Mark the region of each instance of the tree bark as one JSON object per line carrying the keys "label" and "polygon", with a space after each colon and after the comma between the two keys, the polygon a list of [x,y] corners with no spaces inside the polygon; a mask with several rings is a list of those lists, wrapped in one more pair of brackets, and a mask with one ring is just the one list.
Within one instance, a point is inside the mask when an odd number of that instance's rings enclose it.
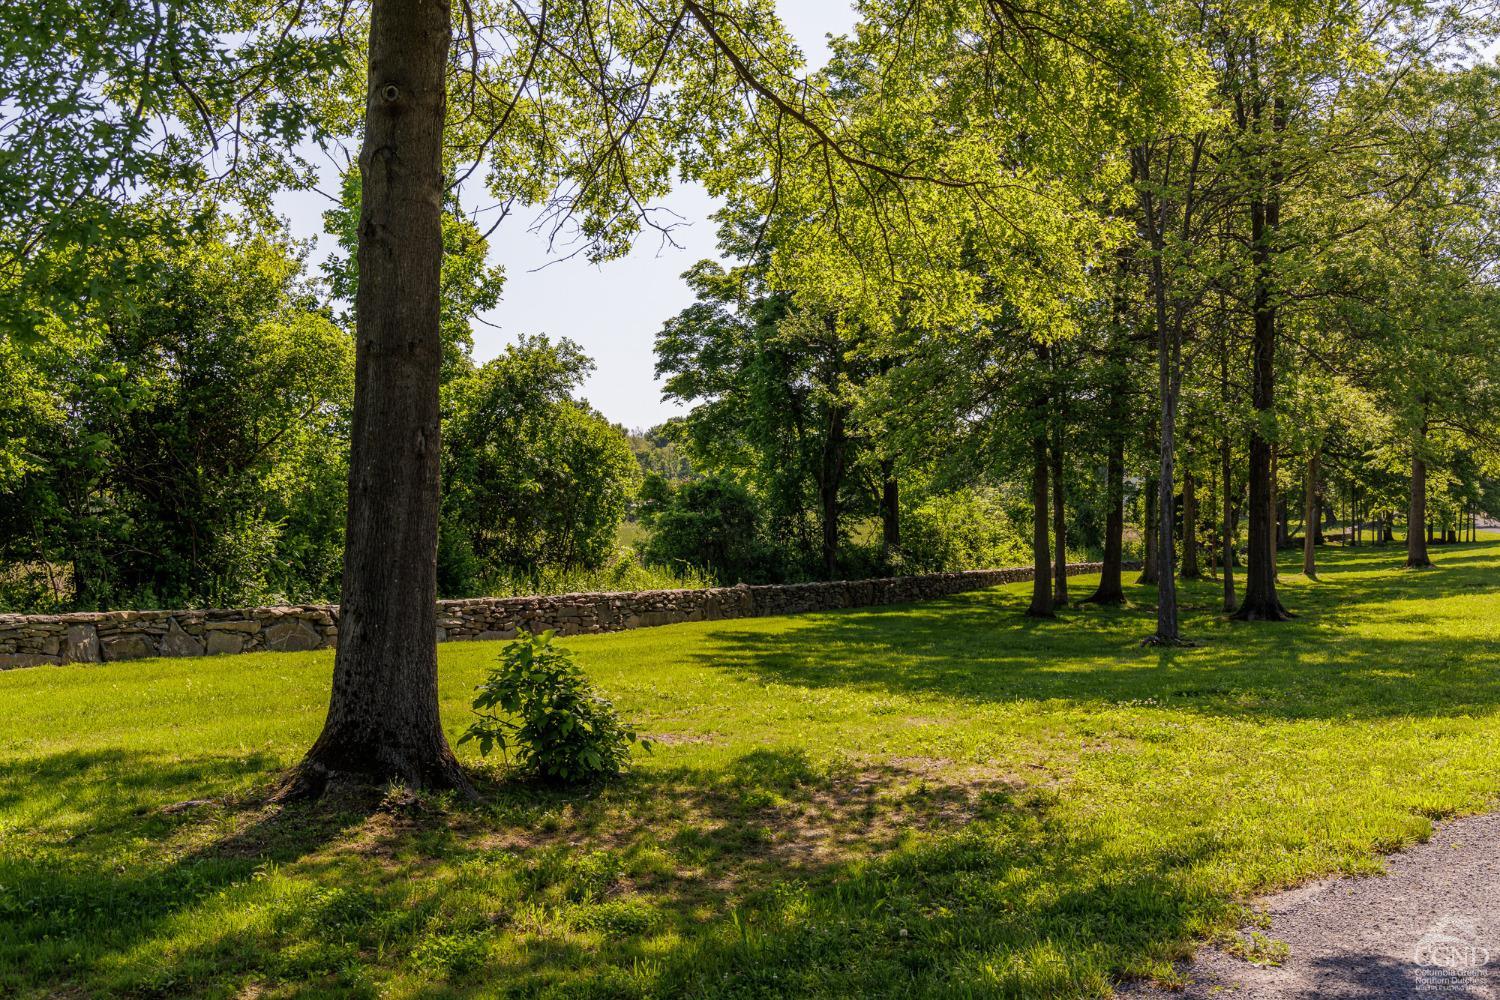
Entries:
{"label": "tree bark", "polygon": [[1106,463],[1106,516],[1103,559],[1098,587],[1085,603],[1112,605],[1123,604],[1125,599],[1122,586],[1124,513],[1124,458],[1128,376],[1125,353],[1128,349],[1125,328],[1125,318],[1128,307],[1127,284],[1129,269],[1129,250],[1124,248],[1119,252],[1112,303],[1110,356],[1111,377],[1108,381],[1108,451]]}
{"label": "tree bark", "polygon": [[[1053,594],[1054,604],[1060,606],[1066,605],[1068,601],[1066,506],[1064,478],[1064,441],[1061,412],[1054,412],[1050,458],[1051,462],[1052,528],[1054,552],[1053,579]],[[1053,394],[1054,407],[1059,409],[1058,395]]]}
{"label": "tree bark", "polygon": [[1050,550],[1048,536],[1049,499],[1048,480],[1049,450],[1043,417],[1045,412],[1044,407],[1041,413],[1036,414],[1037,422],[1032,441],[1033,563],[1033,593],[1031,603],[1026,613],[1029,617],[1048,618],[1054,617],[1050,571]]}
{"label": "tree bark", "polygon": [[1354,490],[1354,498],[1352,506],[1352,511],[1354,519],[1354,541],[1356,546],[1363,545],[1363,513],[1361,505],[1361,499],[1357,486]]}
{"label": "tree bark", "polygon": [[355,391],[352,419],[347,526],[338,645],[328,714],[322,733],[280,793],[281,798],[316,797],[333,781],[402,782],[417,788],[456,788],[472,794],[439,723],[435,637],[436,565],[439,493],[439,287],[446,72],[451,26],[449,5],[443,0],[376,0],[371,12],[365,132],[361,153],[362,201],[359,231]]}
{"label": "tree bark", "polygon": [[1182,553],[1180,575],[1184,580],[1197,580],[1202,575],[1199,563],[1197,529],[1198,507],[1196,493],[1196,482],[1190,470],[1183,473],[1182,526],[1183,548]]}
{"label": "tree bark", "polygon": [[[1277,528],[1271,442],[1264,431],[1274,411],[1275,361],[1277,334],[1277,305],[1274,293],[1273,244],[1280,222],[1280,165],[1272,152],[1262,188],[1253,193],[1250,201],[1253,319],[1251,400],[1255,415],[1250,434],[1247,566],[1244,599],[1233,617],[1248,621],[1284,621],[1291,617],[1280,601],[1276,589]],[[1263,136],[1269,123],[1272,144],[1285,126],[1285,111],[1279,95],[1270,99],[1270,123],[1265,122],[1264,110],[1257,108],[1253,120],[1246,123]]]}
{"label": "tree bark", "polygon": [[1308,449],[1305,476],[1303,558],[1303,573],[1311,579],[1317,579],[1316,562],[1316,527],[1320,517],[1318,498],[1320,468],[1320,454],[1318,449],[1310,445]]}
{"label": "tree bark", "polygon": [[1233,469],[1231,445],[1227,435],[1220,443],[1221,474],[1223,486],[1222,499],[1222,533],[1223,599],[1222,609],[1227,613],[1233,613],[1236,608],[1234,573],[1236,522],[1233,501],[1231,494]]}
{"label": "tree bark", "polygon": [[1271,502],[1276,518],[1276,537],[1273,552],[1273,567],[1279,568],[1275,554],[1289,545],[1289,514],[1285,500],[1280,487],[1279,474],[1279,447],[1273,445],[1272,452],[1270,489],[1272,498]]}
{"label": "tree bark", "polygon": [[1428,568],[1433,565],[1428,555],[1426,539],[1423,533],[1423,527],[1427,520],[1426,501],[1427,471],[1425,461],[1421,456],[1426,434],[1423,427],[1414,446],[1411,464],[1407,540],[1407,552],[1406,567],[1414,569]]}
{"label": "tree bark", "polygon": [[1137,582],[1143,585],[1152,585],[1156,584],[1157,566],[1156,556],[1157,539],[1158,479],[1151,477],[1144,482],[1143,499],[1144,512],[1142,528],[1143,553],[1142,570]]}
{"label": "tree bark", "polygon": [[1175,430],[1180,382],[1180,349],[1177,329],[1168,320],[1167,295],[1160,242],[1156,241],[1152,265],[1158,346],[1158,386],[1160,406],[1160,456],[1157,482],[1155,571],[1157,591],[1157,629],[1145,642],[1163,645],[1181,644],[1173,551],[1173,534],[1175,482]]}
{"label": "tree bark", "polygon": [[1262,422],[1270,417],[1274,403],[1274,368],[1276,341],[1276,312],[1271,290],[1269,236],[1279,218],[1279,210],[1271,198],[1252,202],[1252,232],[1253,254],[1256,263],[1253,307],[1252,404],[1258,418],[1252,425],[1249,444],[1249,487],[1247,561],[1244,599],[1233,617],[1247,621],[1283,621],[1291,618],[1277,596],[1275,568],[1277,520],[1272,475],[1272,443],[1264,436]]}
{"label": "tree bark", "polygon": [[1086,599],[1086,603],[1103,604],[1124,604],[1122,580],[1124,512],[1124,443],[1123,430],[1117,427],[1111,430],[1106,472],[1106,517],[1103,560],[1099,585],[1091,596]]}

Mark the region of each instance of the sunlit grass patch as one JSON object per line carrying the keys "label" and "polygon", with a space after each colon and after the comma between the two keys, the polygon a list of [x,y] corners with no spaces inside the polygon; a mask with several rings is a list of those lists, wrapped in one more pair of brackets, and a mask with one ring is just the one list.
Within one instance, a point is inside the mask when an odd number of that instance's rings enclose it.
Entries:
{"label": "sunlit grass patch", "polygon": [[[1500,545],[1435,547],[1437,570],[1406,574],[1394,547],[1328,551],[1318,584],[1288,570],[1281,578],[1295,622],[1245,626],[1219,617],[1215,581],[1186,585],[1184,630],[1202,645],[1164,652],[1136,645],[1151,627],[1150,591],[1134,589],[1130,609],[1067,608],[1055,623],[1024,620],[1024,585],[905,607],[687,625],[565,640],[598,685],[658,746],[620,783],[587,795],[538,791],[506,783],[502,770],[472,759],[489,800],[479,808],[408,794],[279,811],[262,805],[264,789],[314,738],[326,705],[330,655],[306,653],[15,670],[0,678],[0,994],[24,996],[1019,996],[1104,996],[1121,975],[1164,978],[1194,940],[1238,926],[1250,895],[1332,872],[1372,873],[1384,852],[1426,837],[1433,820],[1489,807],[1500,784]],[[440,646],[443,708],[452,736],[464,727],[469,694],[499,648],[479,643]]]}

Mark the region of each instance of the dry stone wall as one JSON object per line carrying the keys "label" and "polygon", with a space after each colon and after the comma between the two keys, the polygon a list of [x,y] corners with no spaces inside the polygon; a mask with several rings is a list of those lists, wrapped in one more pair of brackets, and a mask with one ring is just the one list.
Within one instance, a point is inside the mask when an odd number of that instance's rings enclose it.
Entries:
{"label": "dry stone wall", "polygon": [[[904,577],[782,585],[457,600],[437,603],[437,641],[508,639],[521,630],[555,629],[562,635],[608,632],[684,622],[779,615],[877,605],[910,603],[1033,578],[1029,566]],[[185,657],[267,651],[299,651],[336,647],[339,611],[335,604],[216,610],[90,612],[40,616],[0,615],[0,669],[77,662],[104,662],[152,657]],[[1070,564],[1069,574],[1098,572],[1099,563]]]}

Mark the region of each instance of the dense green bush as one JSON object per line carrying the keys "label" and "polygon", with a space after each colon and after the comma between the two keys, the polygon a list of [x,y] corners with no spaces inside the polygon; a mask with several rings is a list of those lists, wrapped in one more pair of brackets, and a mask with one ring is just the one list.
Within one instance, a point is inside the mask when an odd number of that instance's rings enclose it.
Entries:
{"label": "dense green bush", "polygon": [[476,717],[459,741],[477,743],[482,756],[497,748],[509,759],[513,751],[513,767],[518,774],[550,783],[571,785],[586,784],[617,775],[629,765],[631,744],[639,743],[648,753],[652,746],[622,722],[612,704],[597,694],[568,651],[554,644],[555,633],[550,630],[536,636],[524,631],[506,647],[499,663],[480,686],[473,704]]}
{"label": "dense green bush", "polygon": [[[352,341],[329,318],[304,276],[298,249],[282,236],[223,220],[209,223],[190,246],[147,241],[97,250],[100,285],[77,315],[44,319],[49,331],[28,351],[0,353],[0,550],[0,574],[24,600],[77,607],[219,605],[328,596],[337,586],[345,494],[347,413],[352,389]],[[24,587],[39,578],[47,581],[48,600]],[[133,276],[129,282],[110,283],[120,270]]]}
{"label": "dense green bush", "polygon": [[785,576],[778,551],[764,540],[761,512],[753,494],[743,485],[727,475],[712,475],[674,485],[659,476],[648,476],[641,493],[640,516],[650,534],[640,548],[646,563],[674,567],[699,567],[723,583],[774,581]]}
{"label": "dense green bush", "polygon": [[614,556],[616,533],[641,476],[625,434],[572,395],[593,365],[575,344],[523,337],[497,358],[454,377],[443,389],[443,510],[439,568],[439,587],[444,596],[466,596],[486,592],[495,580],[537,575],[554,570],[596,570]]}
{"label": "dense green bush", "polygon": [[1024,528],[1014,523],[997,490],[966,490],[929,497],[906,511],[903,520],[899,568],[905,572],[942,572],[1026,564],[1030,557]]}

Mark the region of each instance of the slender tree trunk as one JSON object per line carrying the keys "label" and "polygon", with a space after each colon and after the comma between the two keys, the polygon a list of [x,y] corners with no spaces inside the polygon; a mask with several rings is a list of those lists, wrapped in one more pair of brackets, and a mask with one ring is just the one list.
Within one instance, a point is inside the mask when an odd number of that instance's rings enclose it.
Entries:
{"label": "slender tree trunk", "polygon": [[1236,521],[1232,495],[1232,474],[1233,470],[1231,444],[1227,436],[1221,440],[1220,451],[1222,487],[1222,524],[1223,610],[1231,614],[1236,608],[1236,599],[1233,566],[1235,549]]}
{"label": "slender tree trunk", "polygon": [[1270,485],[1272,506],[1276,516],[1276,530],[1275,547],[1273,551],[1273,566],[1276,566],[1275,553],[1289,544],[1289,515],[1286,503],[1280,487],[1279,474],[1279,463],[1280,455],[1278,446],[1273,444]]}
{"label": "slender tree trunk", "polygon": [[1158,387],[1160,403],[1160,456],[1157,485],[1156,572],[1157,598],[1157,630],[1146,642],[1174,646],[1180,643],[1179,616],[1173,555],[1173,523],[1175,487],[1175,430],[1180,382],[1179,367],[1180,362],[1177,329],[1169,321],[1164,270],[1159,240],[1152,261],[1152,269],[1158,342]]}
{"label": "slender tree trunk", "polygon": [[1122,580],[1124,510],[1124,446],[1123,429],[1118,432],[1112,431],[1106,470],[1106,517],[1103,561],[1099,586],[1085,602],[1099,604],[1122,604],[1124,600]]}
{"label": "slender tree trunk", "polygon": [[1308,578],[1316,579],[1316,525],[1320,517],[1318,497],[1320,466],[1320,453],[1316,447],[1309,445],[1305,477],[1303,557],[1303,572]]}
{"label": "slender tree trunk", "polygon": [[900,528],[900,508],[899,483],[894,470],[894,462],[888,459],[881,462],[882,488],[880,507],[882,523],[882,542],[888,552],[899,548],[901,543]]}
{"label": "slender tree trunk", "polygon": [[846,467],[847,443],[845,428],[845,412],[842,406],[835,405],[830,409],[828,429],[824,444],[819,484],[822,529],[821,550],[825,579],[832,579],[837,575],[841,509],[840,496]]}
{"label": "slender tree trunk", "polygon": [[1180,642],[1179,620],[1173,552],[1173,491],[1175,438],[1175,393],[1171,393],[1169,402],[1164,400],[1162,418],[1162,450],[1157,488],[1156,573],[1156,582],[1158,591],[1157,630],[1147,641],[1162,644],[1176,644]]}
{"label": "slender tree trunk", "polygon": [[1199,566],[1197,528],[1198,510],[1195,479],[1190,470],[1183,473],[1182,528],[1183,546],[1180,575],[1184,580],[1198,580],[1202,574]]}
{"label": "slender tree trunk", "polygon": [[1423,532],[1423,526],[1427,519],[1426,504],[1427,471],[1425,461],[1421,456],[1421,447],[1425,440],[1425,427],[1412,456],[1410,482],[1410,503],[1408,515],[1407,548],[1406,566],[1415,570],[1432,566]]}
{"label": "slender tree trunk", "polygon": [[1051,481],[1054,555],[1053,578],[1053,597],[1055,605],[1064,606],[1068,601],[1066,506],[1064,471],[1064,436],[1058,395],[1054,394],[1054,406],[1056,410],[1053,421],[1051,455]]}
{"label": "slender tree trunk", "polygon": [[439,718],[435,638],[436,562],[439,492],[439,286],[446,72],[451,26],[449,5],[441,0],[376,0],[371,11],[365,136],[360,157],[362,200],[359,231],[355,390],[352,420],[347,526],[338,645],[328,714],[322,733],[280,793],[285,798],[319,796],[332,780],[401,781],[413,787],[470,789],[447,742]]}
{"label": "slender tree trunk", "polygon": [[1028,617],[1050,618],[1054,616],[1050,570],[1050,553],[1048,525],[1049,510],[1048,469],[1049,461],[1047,435],[1042,418],[1045,412],[1045,408],[1037,414],[1037,426],[1033,433],[1032,448],[1033,554],[1033,597],[1027,612]]}
{"label": "slender tree trunk", "polygon": [[1156,584],[1157,564],[1156,556],[1157,541],[1158,479],[1151,477],[1145,481],[1143,492],[1144,514],[1142,528],[1143,552],[1142,571],[1137,581],[1141,585],[1152,585]]}
{"label": "slender tree trunk", "polygon": [[1122,586],[1124,513],[1124,455],[1128,384],[1127,380],[1125,320],[1128,307],[1127,284],[1129,269],[1129,250],[1124,248],[1119,252],[1112,304],[1108,423],[1108,451],[1106,465],[1106,517],[1103,558],[1099,584],[1086,603],[1113,605],[1123,604],[1125,599]]}

